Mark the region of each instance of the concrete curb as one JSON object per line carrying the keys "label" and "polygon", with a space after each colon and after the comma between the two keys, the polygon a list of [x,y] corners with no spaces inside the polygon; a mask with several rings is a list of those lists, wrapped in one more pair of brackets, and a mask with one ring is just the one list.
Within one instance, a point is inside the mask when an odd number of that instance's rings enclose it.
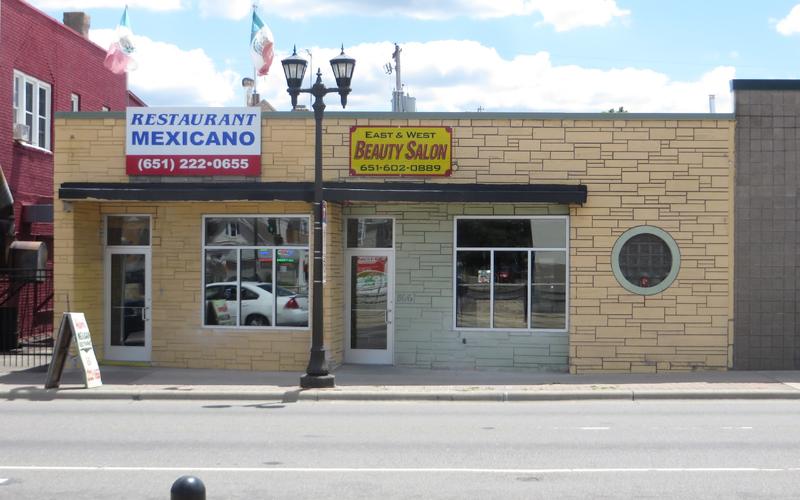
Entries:
{"label": "concrete curb", "polygon": [[800,399],[800,391],[780,390],[759,390],[755,391],[741,390],[707,390],[685,391],[655,390],[639,390],[634,392],[634,400],[657,400],[680,399],[705,400],[721,400],[728,399],[751,400],[766,400],[770,399],[785,400],[795,400]]}
{"label": "concrete curb", "polygon": [[287,403],[298,402],[372,401],[381,402],[509,402],[609,400],[626,401],[661,400],[800,400],[800,390],[657,390],[645,389],[569,390],[563,391],[541,390],[495,390],[460,391],[456,390],[373,391],[337,389],[333,390],[302,390],[298,389],[254,391],[232,390],[152,389],[81,389],[75,388],[49,389],[25,388],[0,390],[0,400],[29,400],[34,401],[67,400],[174,400],[197,401],[201,400],[220,401],[271,401]]}

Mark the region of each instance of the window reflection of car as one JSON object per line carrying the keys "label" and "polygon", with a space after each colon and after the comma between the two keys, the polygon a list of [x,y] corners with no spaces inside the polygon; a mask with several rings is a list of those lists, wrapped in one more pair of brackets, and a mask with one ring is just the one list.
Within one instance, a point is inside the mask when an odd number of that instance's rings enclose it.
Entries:
{"label": "window reflection of car", "polygon": [[[308,310],[308,296],[306,292],[296,292],[284,287],[278,286],[277,291],[280,303],[281,297],[294,297],[298,304],[302,310]],[[272,283],[257,283],[258,287],[272,294]]]}
{"label": "window reflection of car", "polygon": [[[241,289],[241,308],[243,320],[242,324],[252,326],[268,326],[276,324],[273,312],[273,296],[270,285],[269,289],[262,288],[260,283],[253,282],[242,282],[239,287],[234,283],[214,283],[206,285],[206,298],[207,308],[211,301],[221,300],[225,301],[229,312],[235,325],[239,314],[237,303],[237,288]],[[308,300],[296,294],[281,295],[282,291],[279,286],[277,301],[277,326],[308,326]],[[208,317],[209,324],[213,324],[213,317]]]}

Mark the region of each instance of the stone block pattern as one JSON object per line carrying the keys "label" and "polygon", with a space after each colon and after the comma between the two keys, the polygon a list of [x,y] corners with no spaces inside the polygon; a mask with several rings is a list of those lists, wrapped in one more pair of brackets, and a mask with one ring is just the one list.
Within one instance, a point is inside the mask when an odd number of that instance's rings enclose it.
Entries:
{"label": "stone block pattern", "polygon": [[[606,119],[586,120],[479,120],[356,120],[358,125],[451,126],[454,134],[453,157],[456,169],[451,178],[428,178],[421,182],[442,183],[559,183],[588,185],[588,203],[570,207],[570,311],[569,364],[572,373],[686,371],[700,369],[726,370],[730,363],[732,319],[732,168],[734,123],[730,120],[664,120]],[[645,297],[629,293],[618,284],[610,267],[613,244],[624,231],[639,225],[655,225],[671,234],[681,250],[681,268],[674,285],[658,295]],[[328,134],[342,133],[342,151],[333,153],[339,164],[339,180],[386,182],[382,179],[348,177],[346,135],[353,120],[329,121]],[[403,362],[412,360],[400,357],[407,345],[398,344],[398,359]]]}
{"label": "stone block pattern", "polygon": [[800,275],[800,251],[798,233],[800,229],[800,207],[798,203],[800,144],[800,91],[754,90],[735,90],[736,133],[735,228],[735,318],[733,368],[748,370],[791,370],[800,368],[800,309],[797,303]]}
{"label": "stone block pattern", "polygon": [[[438,119],[371,118],[369,114],[329,114],[325,122],[323,153],[326,180],[384,183],[397,179],[349,177],[349,132],[352,125],[453,127],[453,176],[415,179],[427,183],[493,183],[584,184],[589,188],[587,204],[570,206],[570,289],[568,365],[572,372],[644,372],[728,368],[732,349],[732,169],[734,125],[732,120],[658,119],[597,115],[596,119],[535,118],[490,118],[478,113]],[[547,368],[557,359],[564,339],[549,338],[547,352],[537,350],[538,342],[487,332],[464,339],[452,330],[452,255],[445,232],[452,232],[451,209],[459,213],[513,214],[517,206],[499,203],[492,207],[413,205],[345,206],[345,214],[368,215],[370,211],[396,215],[404,239],[398,250],[398,293],[416,291],[426,307],[398,309],[398,330],[397,359],[401,365]],[[58,119],[57,128],[56,186],[65,181],[129,182],[124,173],[124,127],[122,119]],[[611,250],[618,237],[631,227],[648,224],[670,232],[681,250],[681,268],[675,284],[657,296],[643,297],[627,292],[617,283],[611,269]],[[264,114],[261,181],[311,181],[313,177],[313,119]],[[299,366],[308,356],[293,351],[295,344],[276,341],[268,334],[258,338],[265,359],[250,368]],[[194,326],[184,326],[182,341],[174,343],[175,355],[205,341],[220,347],[239,337],[197,329],[197,303],[182,305],[193,309]],[[224,213],[274,212],[291,203],[224,203]],[[199,243],[188,228],[198,231],[202,205],[194,213],[181,240],[188,255],[200,255]],[[331,238],[329,255],[340,267],[331,266],[331,304],[341,292],[342,255],[335,259],[337,242]],[[340,360],[343,338],[340,330],[328,336],[332,362]],[[330,203],[328,232],[341,231],[341,216]],[[250,346],[243,340],[245,347],[219,364],[248,367],[235,361]],[[199,294],[200,274],[185,281],[185,289]],[[161,218],[160,211],[178,210],[175,204],[152,205],[165,225],[174,220]],[[400,254],[422,251],[419,261],[400,261]],[[198,265],[199,259],[176,254],[187,266]],[[66,254],[67,271],[78,265]],[[187,364],[187,360],[158,360]],[[205,211],[222,212],[212,205]],[[513,349],[532,348],[527,354]],[[528,203],[518,208],[532,211]]]}
{"label": "stone block pattern", "polygon": [[395,364],[401,366],[457,369],[525,369],[535,371],[567,371],[568,336],[567,332],[473,331],[459,331],[454,328],[453,315],[454,302],[453,293],[453,234],[455,217],[474,215],[567,215],[569,210],[565,205],[524,204],[520,205],[404,203],[391,203],[376,205],[358,203],[345,208],[346,217],[392,217],[395,222]]}

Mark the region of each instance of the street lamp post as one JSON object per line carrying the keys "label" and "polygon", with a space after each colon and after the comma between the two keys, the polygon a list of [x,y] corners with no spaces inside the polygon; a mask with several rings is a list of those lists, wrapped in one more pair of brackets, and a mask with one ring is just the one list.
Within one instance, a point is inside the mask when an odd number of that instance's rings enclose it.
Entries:
{"label": "street lamp post", "polygon": [[325,353],[323,334],[323,292],[322,288],[323,270],[323,249],[324,245],[322,231],[323,203],[322,142],[322,122],[325,105],[322,98],[328,93],[339,92],[342,106],[346,107],[347,97],[351,90],[350,85],[356,59],[346,56],[342,47],[341,54],[333,58],[330,62],[336,81],[337,88],[326,88],[321,79],[321,70],[318,70],[316,82],[309,88],[301,88],[308,62],[297,55],[296,46],[292,55],[281,61],[284,71],[293,108],[297,106],[297,100],[300,93],[310,93],[314,98],[313,106],[315,123],[314,195],[313,199],[314,211],[314,231],[312,248],[314,261],[313,269],[312,340],[309,362],[305,373],[301,378],[300,384],[302,388],[325,388],[334,386],[334,376],[329,373]]}

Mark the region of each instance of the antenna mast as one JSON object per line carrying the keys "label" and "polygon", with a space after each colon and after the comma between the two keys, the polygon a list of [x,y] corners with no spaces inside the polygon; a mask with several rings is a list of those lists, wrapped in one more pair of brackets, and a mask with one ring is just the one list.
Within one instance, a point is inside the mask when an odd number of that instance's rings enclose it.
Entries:
{"label": "antenna mast", "polygon": [[394,66],[390,63],[386,64],[384,68],[387,74],[391,75],[394,70],[395,74],[395,88],[392,94],[392,112],[414,112],[416,107],[415,102],[415,98],[406,95],[403,88],[401,73],[401,60],[400,55],[402,50],[396,42],[395,47],[392,57],[394,61]]}
{"label": "antenna mast", "polygon": [[396,86],[395,91],[399,93],[402,92],[401,67],[400,59],[400,55],[402,50],[396,42],[395,45],[395,49],[392,56],[395,62],[394,68],[396,76]]}

